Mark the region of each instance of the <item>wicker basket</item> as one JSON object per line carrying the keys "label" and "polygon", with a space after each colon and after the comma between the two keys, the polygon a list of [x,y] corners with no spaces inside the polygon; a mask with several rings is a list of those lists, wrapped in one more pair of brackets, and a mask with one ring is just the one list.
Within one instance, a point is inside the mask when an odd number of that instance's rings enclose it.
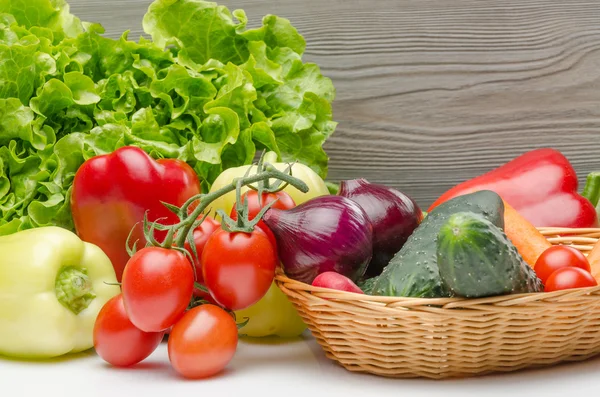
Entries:
{"label": "wicker basket", "polygon": [[[388,377],[422,377],[438,379],[480,375],[493,372],[508,372],[530,367],[555,364],[561,362],[583,360],[600,353],[600,287],[566,290],[547,293],[536,293],[501,296],[479,299],[444,298],[434,299],[368,296],[314,287],[288,278],[281,274],[276,277],[277,284],[293,303],[328,357],[350,371],[365,372]],[[586,254],[600,237],[600,229],[572,229],[542,228],[542,232],[554,244],[567,244],[577,248]]]}

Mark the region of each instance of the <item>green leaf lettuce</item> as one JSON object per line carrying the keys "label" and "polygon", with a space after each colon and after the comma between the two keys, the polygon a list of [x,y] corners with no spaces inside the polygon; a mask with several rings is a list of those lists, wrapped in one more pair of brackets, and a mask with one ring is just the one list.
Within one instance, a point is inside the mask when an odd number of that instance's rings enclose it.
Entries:
{"label": "green leaf lettuce", "polygon": [[0,235],[38,226],[57,225],[73,230],[69,198],[74,175],[85,160],[127,145],[138,146],[154,157],[180,158],[195,168],[206,190],[222,170],[252,162],[258,150],[268,149],[277,153],[281,160],[302,162],[326,178],[328,158],[322,146],[335,129],[331,108],[335,93],[331,80],[322,75],[317,65],[303,62],[306,41],[286,19],[271,15],[264,16],[261,27],[247,29],[247,16],[242,10],[231,11],[215,3],[197,0],[155,0],[143,19],[144,30],[152,39],[130,40],[126,31],[118,39],[104,38],[102,26],[82,21],[71,13],[65,0],[5,0],[0,3]]}

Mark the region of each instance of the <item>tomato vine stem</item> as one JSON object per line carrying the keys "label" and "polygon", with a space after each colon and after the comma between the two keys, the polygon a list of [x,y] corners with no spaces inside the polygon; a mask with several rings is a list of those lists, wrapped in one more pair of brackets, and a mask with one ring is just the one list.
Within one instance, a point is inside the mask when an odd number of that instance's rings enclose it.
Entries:
{"label": "tomato vine stem", "polygon": [[[178,214],[181,220],[179,223],[166,227],[170,234],[172,230],[173,236],[177,231],[177,236],[174,240],[175,245],[179,247],[183,247],[187,237],[194,226],[198,226],[195,221],[208,207],[214,201],[220,197],[232,191],[241,189],[241,187],[271,179],[275,179],[283,181],[304,193],[308,192],[309,189],[305,182],[277,169],[272,165],[268,163],[264,165],[264,171],[252,175],[234,179],[231,183],[209,194],[199,194],[192,197],[179,209]],[[199,200],[199,205],[189,214],[187,214],[189,206],[193,203]]]}

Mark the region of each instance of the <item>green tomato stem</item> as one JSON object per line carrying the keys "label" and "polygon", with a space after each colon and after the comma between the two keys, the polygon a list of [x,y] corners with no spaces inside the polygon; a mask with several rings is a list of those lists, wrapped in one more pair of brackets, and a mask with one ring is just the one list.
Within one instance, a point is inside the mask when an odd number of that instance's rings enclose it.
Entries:
{"label": "green tomato stem", "polygon": [[60,303],[72,312],[77,315],[88,307],[93,300],[95,299],[96,295],[93,291],[91,282],[86,269],[79,269],[72,267],[64,267],[59,272],[55,281],[55,294]]}
{"label": "green tomato stem", "polygon": [[183,247],[187,236],[194,225],[194,222],[214,200],[228,193],[237,189],[239,184],[240,188],[251,184],[257,182],[272,178],[282,180],[293,186],[302,192],[306,193],[309,189],[305,182],[299,179],[278,170],[270,164],[265,164],[265,171],[249,176],[240,178],[236,178],[229,184],[209,194],[200,194],[189,199],[190,203],[196,200],[200,199],[200,204],[194,210],[194,211],[177,224],[170,227],[177,230],[181,229],[176,241],[176,246]]}
{"label": "green tomato stem", "polygon": [[236,192],[236,202],[237,222],[237,226],[239,227],[243,227],[244,225],[244,217],[245,211],[248,207],[248,203],[247,202],[245,206],[243,202],[242,204],[241,193],[241,179],[237,181]]}

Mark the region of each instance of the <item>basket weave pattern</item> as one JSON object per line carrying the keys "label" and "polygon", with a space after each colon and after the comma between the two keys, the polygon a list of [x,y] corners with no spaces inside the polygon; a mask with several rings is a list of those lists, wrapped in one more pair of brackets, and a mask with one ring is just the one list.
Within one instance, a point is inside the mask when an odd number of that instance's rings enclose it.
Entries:
{"label": "basket weave pattern", "polygon": [[[448,298],[433,299],[368,296],[314,287],[288,278],[280,274],[276,276],[276,283],[292,302],[327,356],[350,371],[365,372],[388,377],[423,377],[437,379],[480,375],[493,372],[509,372],[529,367],[555,364],[560,362],[583,360],[600,353],[600,287],[566,290],[547,293],[518,294],[476,299]],[[554,244],[568,244],[587,254],[600,236],[600,229],[571,229],[543,228],[539,230]]]}

